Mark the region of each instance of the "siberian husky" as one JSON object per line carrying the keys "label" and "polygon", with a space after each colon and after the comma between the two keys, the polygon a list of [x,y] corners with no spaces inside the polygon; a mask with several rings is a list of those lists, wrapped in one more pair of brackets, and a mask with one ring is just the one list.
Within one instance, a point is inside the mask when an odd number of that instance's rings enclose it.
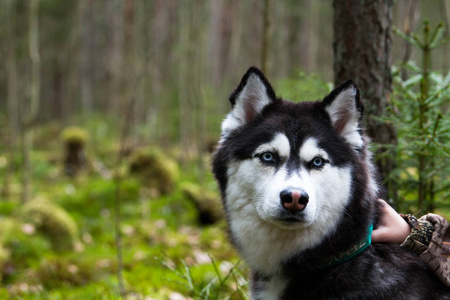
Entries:
{"label": "siberian husky", "polygon": [[371,244],[371,232],[376,223],[379,210],[376,203],[379,191],[376,171],[372,163],[367,140],[361,127],[363,108],[357,87],[352,81],[348,81],[338,87],[321,101],[293,103],[278,98],[271,86],[260,70],[253,67],[247,71],[238,87],[230,96],[232,109],[223,122],[221,138],[213,159],[213,172],[219,185],[229,227],[231,241],[251,269],[251,299],[450,299],[449,291],[416,255],[394,244]]}

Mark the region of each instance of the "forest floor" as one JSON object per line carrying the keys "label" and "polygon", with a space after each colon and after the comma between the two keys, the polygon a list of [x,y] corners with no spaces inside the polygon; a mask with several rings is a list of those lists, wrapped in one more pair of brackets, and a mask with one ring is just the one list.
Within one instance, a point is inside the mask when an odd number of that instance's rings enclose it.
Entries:
{"label": "forest floor", "polygon": [[[63,170],[63,147],[54,128],[37,134],[36,144],[32,154],[32,201],[46,200],[64,209],[77,226],[73,249],[56,251],[52,245],[52,238],[47,231],[52,231],[29,222],[24,214],[20,198],[22,186],[20,182],[20,170],[12,178],[9,185],[10,197],[0,200],[0,299],[122,299],[117,278],[118,270],[115,233],[115,204],[117,183],[110,174],[117,156],[118,142],[105,137],[97,139],[87,152],[90,167],[84,170],[75,178],[65,176]],[[192,202],[188,201],[179,187],[188,182],[200,185],[198,178],[202,176],[201,187],[217,194],[215,183],[209,171],[208,160],[206,156],[204,170],[200,171],[196,161],[184,165],[170,193],[162,194],[146,187],[139,179],[124,175],[120,183],[121,197],[120,231],[122,235],[123,271],[125,299],[246,299],[247,281],[246,270],[228,241],[226,234],[226,225],[223,220],[213,225],[205,226],[199,223],[197,210]],[[0,152],[0,176],[5,175],[7,155]],[[127,157],[119,170],[127,175]],[[94,165],[102,164],[103,171],[96,171]]]}

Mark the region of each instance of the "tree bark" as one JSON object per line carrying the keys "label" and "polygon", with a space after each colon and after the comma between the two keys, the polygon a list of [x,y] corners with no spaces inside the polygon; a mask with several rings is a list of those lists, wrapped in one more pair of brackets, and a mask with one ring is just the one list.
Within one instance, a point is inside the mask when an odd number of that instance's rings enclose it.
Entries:
{"label": "tree bark", "polygon": [[192,47],[190,37],[191,29],[190,6],[184,3],[178,6],[178,14],[179,22],[184,25],[179,31],[178,41],[179,43],[180,58],[177,69],[178,73],[178,82],[179,96],[178,94],[180,120],[179,125],[179,130],[180,144],[183,151],[180,152],[180,160],[184,165],[190,155],[190,143],[192,139],[191,134],[192,133],[191,126],[192,125],[191,112],[190,98],[192,87],[189,81],[192,78],[189,73],[189,64],[192,59],[190,48]]}
{"label": "tree bark", "polygon": [[[418,0],[412,0],[408,2],[402,2],[403,7],[400,8],[409,13],[404,14],[403,19],[403,32],[408,35],[412,33],[416,27],[420,17],[420,11],[418,8],[418,4],[419,4]],[[412,44],[405,40],[403,40],[403,46],[402,63],[406,64],[410,59],[412,52]],[[403,81],[408,77],[407,70],[404,66],[401,70],[401,74]]]}
{"label": "tree bark", "polygon": [[7,14],[6,12],[7,22],[7,36],[8,44],[6,61],[7,75],[7,99],[8,121],[9,130],[8,149],[9,155],[7,167],[2,189],[2,195],[6,200],[10,195],[10,179],[15,170],[14,160],[16,149],[16,137],[18,136],[19,118],[18,112],[17,73],[17,67],[15,51],[16,51],[15,22],[15,9],[13,0],[9,0],[6,4]]}
{"label": "tree bark", "polygon": [[40,103],[40,89],[41,83],[40,70],[41,60],[40,62],[39,41],[39,0],[30,0],[29,15],[29,25],[28,46],[31,64],[30,98],[28,111],[22,119],[22,152],[23,156],[22,197],[22,202],[25,202],[29,200],[31,192],[31,177],[32,169],[30,153],[31,153],[33,145],[33,123],[37,120]]}
{"label": "tree bark", "polygon": [[226,5],[225,1],[211,1],[210,4],[209,42],[210,40],[209,49],[209,55],[208,59],[210,63],[211,80],[214,84],[218,84],[222,80],[224,63],[224,59],[226,51],[225,46],[229,44],[229,42],[224,35],[225,29],[224,15],[226,14],[225,5]]}
{"label": "tree bark", "polygon": [[269,76],[270,72],[269,56],[270,50],[272,28],[271,19],[271,7],[272,5],[271,0],[264,0],[263,15],[263,23],[262,36],[261,59],[261,68],[262,72]]}
{"label": "tree bark", "polygon": [[108,57],[107,74],[107,87],[106,96],[108,100],[107,111],[112,115],[119,115],[123,112],[120,106],[120,101],[122,97],[120,86],[122,80],[121,78],[121,74],[124,67],[123,57],[124,43],[122,8],[123,3],[119,0],[107,0],[105,3],[105,9],[108,16],[112,16],[105,19],[108,27],[106,56]]}
{"label": "tree bark", "polygon": [[[449,20],[450,12],[450,3],[446,2],[446,0],[441,0],[440,3],[441,12],[444,23],[446,30],[445,30],[447,35],[450,35],[450,24]],[[450,51],[450,43],[446,43],[443,47],[442,56],[443,54],[443,62],[442,69],[445,70],[449,70],[450,63],[448,58],[448,54]]]}
{"label": "tree bark", "polygon": [[95,69],[96,65],[93,57],[94,51],[95,32],[93,0],[82,0],[79,2],[80,10],[80,19],[81,17],[80,28],[81,31],[80,36],[81,41],[80,44],[80,72],[81,104],[84,112],[92,113],[93,109]]}
{"label": "tree bark", "polygon": [[[308,73],[312,72],[311,71],[310,48],[311,48],[309,43],[311,39],[312,33],[311,19],[315,17],[311,14],[304,15],[300,18],[300,24],[298,32],[298,44],[295,50],[297,56],[299,57],[301,69]],[[302,5],[301,8],[306,12],[310,12],[313,2],[311,1],[302,1]]]}
{"label": "tree bark", "polygon": [[397,140],[395,130],[392,126],[375,119],[384,115],[390,95],[392,78],[390,69],[391,63],[390,55],[391,49],[391,29],[393,0],[372,0],[352,1],[334,0],[334,17],[333,21],[334,29],[334,39],[333,44],[335,85],[352,78],[361,90],[362,97],[365,102],[366,124],[368,134],[372,139],[379,146],[376,151],[376,162],[383,178],[387,179],[385,183],[388,190],[390,199],[396,201],[395,184],[393,180],[388,177],[395,166],[394,154],[385,145],[395,145]]}

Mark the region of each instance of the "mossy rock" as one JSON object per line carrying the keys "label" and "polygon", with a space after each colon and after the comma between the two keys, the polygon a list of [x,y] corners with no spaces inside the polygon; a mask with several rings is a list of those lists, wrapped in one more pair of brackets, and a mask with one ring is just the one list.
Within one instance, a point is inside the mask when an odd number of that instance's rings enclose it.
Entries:
{"label": "mossy rock", "polygon": [[65,144],[74,144],[85,145],[89,138],[89,133],[84,129],[80,127],[72,126],[64,129],[61,134],[62,139]]}
{"label": "mossy rock", "polygon": [[64,166],[65,174],[74,177],[86,164],[87,160],[84,151],[85,146],[89,136],[88,132],[83,128],[72,126],[74,127],[69,127],[64,130],[61,135],[63,140],[65,149]]}
{"label": "mossy rock", "polygon": [[175,186],[175,182],[179,174],[179,169],[177,163],[172,159],[165,155],[160,149],[152,147],[142,148],[135,151],[131,156],[129,162],[129,169],[131,174],[137,176],[142,182],[144,186],[151,189],[155,189],[162,194],[167,194],[173,191]]}
{"label": "mossy rock", "polygon": [[68,251],[73,250],[78,232],[77,225],[70,215],[61,207],[47,200],[42,199],[38,199],[26,203],[22,208],[20,212],[20,216],[23,221],[30,223],[35,226],[36,230],[48,238],[54,251]]}
{"label": "mossy rock", "polygon": [[216,223],[224,218],[224,213],[221,202],[220,198],[217,194],[207,190],[202,189],[201,187],[195,184],[191,183],[185,183],[180,186],[184,196],[194,204],[198,212],[198,216],[199,222],[203,225],[208,225]]}

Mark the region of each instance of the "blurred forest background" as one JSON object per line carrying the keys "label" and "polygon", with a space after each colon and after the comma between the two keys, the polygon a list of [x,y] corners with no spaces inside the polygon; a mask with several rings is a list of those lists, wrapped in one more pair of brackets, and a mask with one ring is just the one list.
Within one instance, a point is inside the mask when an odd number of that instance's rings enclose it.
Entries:
{"label": "blurred forest background", "polygon": [[[0,298],[51,299],[111,299],[125,297],[132,299],[246,299],[247,273],[227,241],[217,188],[209,170],[210,154],[220,134],[220,123],[229,109],[228,97],[250,65],[262,67],[279,96],[295,101],[320,99],[330,91],[335,79],[333,71],[333,6],[330,0],[302,1],[109,0],[0,0],[0,52],[3,59],[0,71]],[[392,7],[392,42],[391,46],[392,94],[386,101],[386,114],[376,119],[395,128],[397,142],[376,147],[396,163],[387,175],[396,185],[388,185],[390,202],[402,211],[419,214],[434,211],[450,219],[449,186],[449,93],[450,43],[446,43],[450,29],[450,0],[397,0]]]}

